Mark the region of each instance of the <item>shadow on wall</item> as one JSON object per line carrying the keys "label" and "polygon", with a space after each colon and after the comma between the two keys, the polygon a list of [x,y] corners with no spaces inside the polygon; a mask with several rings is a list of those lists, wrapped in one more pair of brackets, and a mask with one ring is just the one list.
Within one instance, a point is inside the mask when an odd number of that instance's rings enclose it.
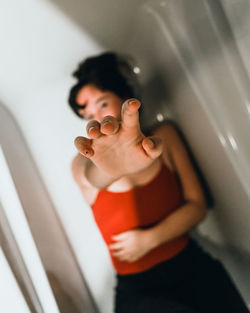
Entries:
{"label": "shadow on wall", "polygon": [[54,295],[59,308],[63,308],[63,311],[66,312],[77,313],[81,313],[81,312],[75,304],[71,296],[65,289],[66,288],[67,290],[68,286],[59,281],[58,277],[51,272],[50,271],[46,271],[47,276]]}
{"label": "shadow on wall", "polygon": [[[126,1],[120,0],[111,0],[107,1],[91,0],[80,1],[74,0],[70,1],[64,0],[48,0],[57,7],[76,24],[82,29],[86,31],[98,42],[109,49],[119,49],[131,36],[138,21],[136,18],[138,8],[147,5],[147,1],[150,5],[152,1],[138,0],[134,0],[128,4]],[[209,54],[213,48],[212,41],[213,38],[206,37],[204,42],[204,31],[208,34],[212,32],[206,32],[204,24],[201,31],[197,33],[197,27],[200,27],[201,12],[204,12],[204,2],[206,7],[208,5],[222,22],[221,24],[226,25],[223,30],[224,32],[225,38],[231,38],[232,33],[223,8],[221,1],[193,1],[164,1],[174,13],[181,10],[182,16],[190,30],[194,29],[196,33],[203,44],[204,51]],[[244,12],[241,13],[244,18]],[[189,10],[191,6],[193,10]]]}
{"label": "shadow on wall", "polygon": [[76,24],[83,30],[88,32],[91,37],[107,49],[119,49],[129,38],[133,29],[134,15],[133,13],[137,7],[146,1],[138,0],[130,1],[129,5],[125,0],[111,0],[107,1],[91,0],[80,1],[74,0],[70,1],[64,0],[50,0],[50,2],[57,6],[61,10]]}

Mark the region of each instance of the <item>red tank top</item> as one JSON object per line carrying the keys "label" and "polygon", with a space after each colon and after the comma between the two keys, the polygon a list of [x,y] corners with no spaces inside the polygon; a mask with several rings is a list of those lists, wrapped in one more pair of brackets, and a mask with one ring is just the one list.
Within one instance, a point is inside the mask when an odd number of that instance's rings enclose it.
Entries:
{"label": "red tank top", "polygon": [[[181,205],[183,199],[180,186],[176,176],[173,172],[171,172],[163,163],[160,170],[150,182],[127,191],[121,192],[114,192],[107,190],[100,190],[98,194],[95,202],[92,206],[94,217],[104,239],[107,245],[112,243],[111,236],[136,228],[144,228],[151,227],[159,222]],[[120,274],[130,274],[144,271],[159,263],[169,259],[178,254],[181,250],[185,248],[188,242],[188,235],[184,235],[169,242],[160,245],[138,260],[134,262],[119,261],[117,258],[111,257],[116,272]]]}

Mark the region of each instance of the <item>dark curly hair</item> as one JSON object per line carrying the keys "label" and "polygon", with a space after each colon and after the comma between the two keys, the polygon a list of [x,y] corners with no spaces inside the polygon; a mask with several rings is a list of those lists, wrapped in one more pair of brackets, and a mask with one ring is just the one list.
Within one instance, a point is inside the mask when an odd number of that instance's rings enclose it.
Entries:
{"label": "dark curly hair", "polygon": [[76,71],[74,71],[72,75],[79,81],[71,88],[69,95],[68,101],[70,106],[76,114],[77,116],[82,117],[77,111],[81,108],[76,102],[76,97],[80,89],[87,84],[91,84],[103,91],[110,91],[115,93],[119,97],[124,100],[129,98],[138,97],[136,90],[137,86],[137,79],[135,74],[129,64],[120,56],[115,53],[111,52],[107,52],[96,56],[90,57],[80,63]]}

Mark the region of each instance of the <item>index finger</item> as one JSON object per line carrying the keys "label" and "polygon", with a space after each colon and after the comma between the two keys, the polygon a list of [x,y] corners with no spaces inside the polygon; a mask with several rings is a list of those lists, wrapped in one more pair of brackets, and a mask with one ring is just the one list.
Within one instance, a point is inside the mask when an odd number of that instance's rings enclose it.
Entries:
{"label": "index finger", "polygon": [[139,126],[139,114],[138,110],[141,104],[140,101],[134,98],[127,100],[123,103],[122,108],[121,116],[122,122],[122,126],[126,128],[126,127],[129,128]]}
{"label": "index finger", "polygon": [[122,247],[123,246],[119,243],[113,243],[115,244],[110,244],[109,247],[109,249],[114,251],[115,250],[120,250]]}

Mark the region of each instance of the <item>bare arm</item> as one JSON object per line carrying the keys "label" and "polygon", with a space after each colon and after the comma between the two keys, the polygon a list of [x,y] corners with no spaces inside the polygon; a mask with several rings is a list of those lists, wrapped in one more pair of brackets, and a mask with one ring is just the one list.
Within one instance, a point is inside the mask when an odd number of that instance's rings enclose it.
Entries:
{"label": "bare arm", "polygon": [[163,153],[163,160],[167,158],[167,154],[168,152],[182,185],[185,203],[161,222],[149,230],[149,233],[152,238],[152,243],[153,247],[183,235],[203,220],[207,213],[206,203],[202,189],[196,174],[194,170],[185,147],[178,134],[174,128],[170,125],[166,125],[159,129],[157,133],[167,145],[166,144]]}

